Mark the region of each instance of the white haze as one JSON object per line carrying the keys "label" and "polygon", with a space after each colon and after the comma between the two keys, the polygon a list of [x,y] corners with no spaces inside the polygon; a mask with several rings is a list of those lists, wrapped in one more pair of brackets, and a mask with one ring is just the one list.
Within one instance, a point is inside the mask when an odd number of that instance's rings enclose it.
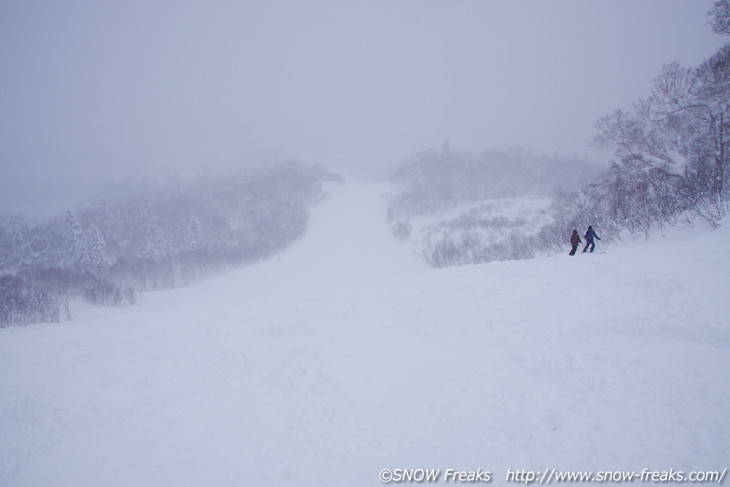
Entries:
{"label": "white haze", "polygon": [[698,64],[726,40],[710,31],[706,15],[712,0],[514,1],[369,0],[365,1],[138,1],[115,2],[30,0],[0,2],[0,212],[45,210],[74,203],[79,190],[106,179],[153,178],[226,172],[249,163],[271,163],[291,160],[324,164],[333,170],[368,179],[382,178],[414,151],[438,146],[447,138],[455,148],[476,151],[492,147],[522,146],[538,153],[585,157],[603,163],[608,157],[589,148],[595,119],[646,95],[648,84],[663,64],[676,60],[690,67]]}

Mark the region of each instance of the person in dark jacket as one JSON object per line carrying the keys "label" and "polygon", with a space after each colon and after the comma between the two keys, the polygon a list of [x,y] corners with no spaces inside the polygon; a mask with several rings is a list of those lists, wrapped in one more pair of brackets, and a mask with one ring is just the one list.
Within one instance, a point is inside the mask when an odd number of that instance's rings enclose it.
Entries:
{"label": "person in dark jacket", "polygon": [[569,255],[573,256],[575,253],[577,249],[579,244],[582,243],[578,233],[577,230],[574,229],[570,238],[570,241],[572,248],[569,254]]}
{"label": "person in dark jacket", "polygon": [[594,251],[595,245],[594,239],[602,240],[597,235],[591,226],[589,226],[587,231],[585,235],[586,244],[584,248],[583,252],[584,254],[590,245],[590,250],[591,254]]}

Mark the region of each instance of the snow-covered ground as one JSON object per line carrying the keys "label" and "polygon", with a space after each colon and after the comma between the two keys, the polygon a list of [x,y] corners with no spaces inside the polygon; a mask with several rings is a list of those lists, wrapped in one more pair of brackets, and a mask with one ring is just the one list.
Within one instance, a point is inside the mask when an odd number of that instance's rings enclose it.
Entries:
{"label": "snow-covered ground", "polygon": [[315,209],[307,236],[278,258],[179,290],[145,294],[141,305],[119,309],[76,306],[72,322],[0,329],[0,486],[361,486],[378,485],[382,468],[450,468],[493,471],[493,484],[504,485],[508,469],[651,470],[730,468],[730,269],[728,228],[702,230],[590,255],[556,257],[431,270],[391,236],[385,217],[384,185],[355,183],[330,187],[331,197]]}

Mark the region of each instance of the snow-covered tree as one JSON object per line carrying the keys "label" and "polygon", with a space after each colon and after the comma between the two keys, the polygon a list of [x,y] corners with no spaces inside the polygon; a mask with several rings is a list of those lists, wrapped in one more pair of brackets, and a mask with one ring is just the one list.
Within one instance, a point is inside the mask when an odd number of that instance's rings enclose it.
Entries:
{"label": "snow-covered tree", "polygon": [[151,202],[145,198],[143,203],[142,212],[141,246],[139,256],[145,259],[152,260],[160,260],[166,256],[166,250],[165,239],[157,217],[152,208]]}
{"label": "snow-covered tree", "polygon": [[201,224],[199,218],[194,215],[190,217],[188,225],[188,233],[189,237],[188,244],[190,250],[201,250],[205,248],[205,237],[203,233]]}
{"label": "snow-covered tree", "polygon": [[722,202],[727,200],[730,129],[730,43],[696,68],[684,68],[676,62],[665,66],[659,76],[651,81],[651,96],[637,102],[631,112],[620,110],[602,118],[595,124],[599,132],[593,140],[598,147],[612,150],[617,158],[618,170],[624,170],[635,182],[634,188],[641,188],[648,202],[662,215],[691,210],[711,221],[719,219],[725,211]]}
{"label": "snow-covered tree", "polygon": [[707,14],[711,17],[710,24],[714,32],[721,34],[730,35],[730,0],[717,0],[714,4],[713,9]]}
{"label": "snow-covered tree", "polygon": [[6,223],[0,230],[0,269],[5,269],[6,271],[15,270],[32,265],[32,252],[30,234],[29,229],[20,218],[14,217],[10,217]]}
{"label": "snow-covered tree", "polygon": [[67,209],[65,220],[65,267],[77,270],[86,269],[89,264],[90,260],[88,251],[89,247],[87,237],[73,213]]}
{"label": "snow-covered tree", "polygon": [[88,247],[87,251],[88,255],[88,259],[87,268],[96,274],[104,274],[108,269],[109,265],[106,253],[106,242],[100,230],[92,223],[89,223],[86,230]]}

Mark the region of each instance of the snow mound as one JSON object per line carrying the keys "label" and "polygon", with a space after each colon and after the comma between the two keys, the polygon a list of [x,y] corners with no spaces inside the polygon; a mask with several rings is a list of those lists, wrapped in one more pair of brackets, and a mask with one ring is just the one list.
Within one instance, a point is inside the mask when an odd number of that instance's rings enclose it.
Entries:
{"label": "snow mound", "polygon": [[332,185],[331,198],[315,210],[307,236],[279,257],[184,289],[146,294],[140,306],[119,309],[81,308],[72,323],[0,329],[0,485],[208,486],[273,485],[320,486],[379,486],[378,473],[383,468],[449,468],[493,471],[495,485],[505,484],[506,469],[640,470],[644,468],[724,469],[730,456],[728,410],[730,383],[730,317],[728,244],[730,233],[726,227],[689,238],[610,250],[606,253],[556,257],[430,270],[392,237],[385,219],[384,185]]}

